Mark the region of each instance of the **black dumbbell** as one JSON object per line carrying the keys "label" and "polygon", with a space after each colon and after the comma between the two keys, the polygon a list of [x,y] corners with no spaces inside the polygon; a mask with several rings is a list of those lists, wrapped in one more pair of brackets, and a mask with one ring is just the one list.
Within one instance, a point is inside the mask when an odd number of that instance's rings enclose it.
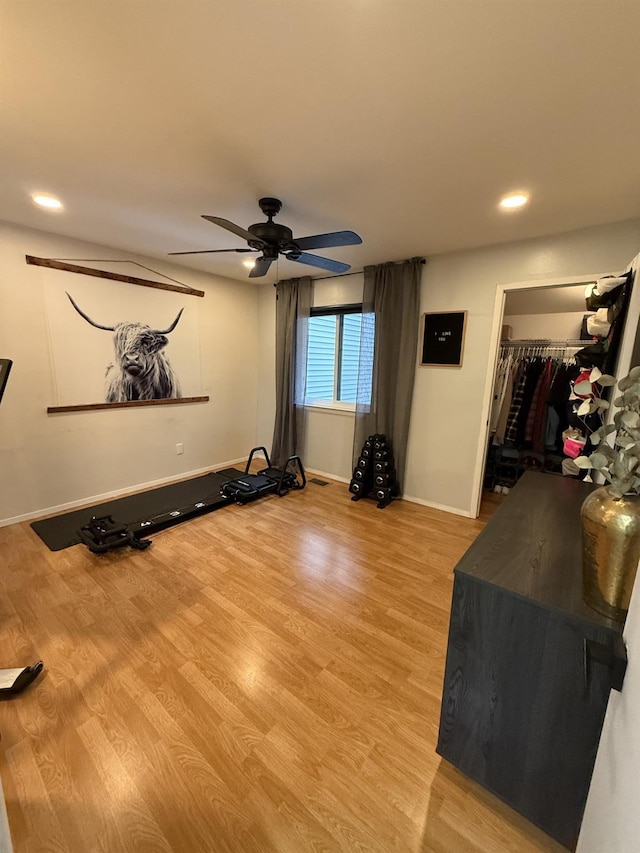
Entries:
{"label": "black dumbbell", "polygon": [[394,479],[395,479],[395,472],[389,471],[390,472],[377,473],[374,477],[374,485],[377,487],[391,487]]}

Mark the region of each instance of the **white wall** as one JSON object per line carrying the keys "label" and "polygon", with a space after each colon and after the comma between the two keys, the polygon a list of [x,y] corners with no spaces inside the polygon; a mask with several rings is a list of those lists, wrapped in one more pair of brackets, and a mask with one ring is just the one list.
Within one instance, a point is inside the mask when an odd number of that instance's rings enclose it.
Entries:
{"label": "white wall", "polygon": [[497,284],[619,271],[636,255],[640,246],[640,219],[585,229],[558,235],[428,258],[422,278],[421,311],[468,310],[464,364],[460,370],[418,366],[415,384],[408,452],[405,496],[463,513],[475,514],[472,499],[474,466],[478,449],[492,319]]}
{"label": "white wall", "polygon": [[311,471],[329,475],[345,481],[350,480],[352,472],[352,454],[355,414],[351,411],[341,411],[324,408],[307,407],[304,458],[305,466]]}
{"label": "white wall", "polygon": [[[0,459],[5,487],[0,494],[0,519],[11,519],[214,466],[243,456],[259,440],[270,447],[274,412],[274,344],[275,288],[217,278],[148,258],[139,260],[208,293],[200,303],[203,391],[211,397],[210,403],[48,416],[45,408],[54,401],[42,285],[37,268],[25,265],[25,253],[50,257],[126,257],[121,253],[14,226],[0,226],[0,341],[3,357],[14,358],[15,365],[0,412]],[[464,364],[460,370],[417,367],[404,494],[417,500],[464,513],[472,512],[472,487],[495,291],[497,283],[621,270],[640,247],[640,221],[634,220],[550,237],[432,257],[423,271],[421,310],[468,310]],[[308,467],[348,479],[353,431],[344,413],[310,412],[305,461]],[[361,291],[361,276],[317,282],[316,288],[324,304],[357,301],[353,294],[339,291],[344,287]],[[185,443],[184,457],[175,456],[175,443]]]}
{"label": "white wall", "polygon": [[629,661],[622,692],[611,692],[577,849],[578,853],[636,853],[640,848],[640,810],[638,806],[638,772],[640,761],[640,584],[635,584],[624,633]]}
{"label": "white wall", "polygon": [[347,275],[329,276],[324,279],[319,279],[314,282],[312,304],[314,308],[361,303],[363,298],[364,277],[362,273],[356,273]]}
{"label": "white wall", "polygon": [[555,340],[564,339],[579,339],[583,318],[587,308],[580,312],[566,312],[550,314],[525,314],[504,316],[503,324],[512,327],[511,339],[535,339],[546,338]]}
{"label": "white wall", "polygon": [[[256,286],[207,275],[150,258],[134,258],[206,293],[205,298],[187,297],[197,305],[201,353],[202,395],[210,395],[210,402],[49,415],[46,406],[55,404],[53,375],[48,344],[43,269],[25,264],[25,255],[72,258],[131,258],[124,253],[12,225],[0,224],[0,356],[15,361],[0,410],[0,468],[3,483],[0,492],[0,524],[50,511],[58,507],[151,483],[170,479],[245,457],[257,439],[258,341],[258,303]],[[136,268],[121,268],[129,274],[154,278]],[[176,456],[177,442],[184,443],[184,455]],[[71,273],[58,272],[71,281],[82,278]],[[96,287],[109,285],[97,278]]]}
{"label": "white wall", "polygon": [[[423,269],[420,311],[468,310],[464,363],[461,369],[417,367],[409,439],[405,497],[462,514],[475,514],[472,498],[474,467],[477,453],[492,320],[497,284],[590,274],[595,276],[622,270],[640,249],[640,220],[636,219],[552,236],[431,257]],[[352,432],[344,416],[310,412],[304,458],[307,467],[340,477],[350,477],[346,462],[351,456]],[[269,448],[273,429],[274,397],[274,363],[272,342],[266,342],[261,349],[261,396],[260,413],[261,435]],[[359,277],[354,276],[315,283],[320,298],[316,305],[358,301],[355,295],[332,290],[350,283],[355,286]],[[261,314],[274,328],[275,295],[260,294]]]}

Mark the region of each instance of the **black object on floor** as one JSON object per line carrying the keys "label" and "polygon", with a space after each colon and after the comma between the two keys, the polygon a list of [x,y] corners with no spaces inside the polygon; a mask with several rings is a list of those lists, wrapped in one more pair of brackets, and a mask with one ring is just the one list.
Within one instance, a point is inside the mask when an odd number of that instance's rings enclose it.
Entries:
{"label": "black object on floor", "polygon": [[251,463],[256,452],[261,451],[267,464],[266,468],[259,470],[257,474],[275,481],[275,491],[281,498],[291,490],[303,489],[306,485],[306,475],[301,458],[297,455],[290,456],[282,468],[273,466],[265,446],[259,446],[252,449],[245,467],[245,475],[249,473]]}
{"label": "black object on floor", "polygon": [[384,434],[372,434],[365,441],[353,472],[349,490],[352,494],[351,501],[357,501],[363,498],[370,498],[376,500],[378,508],[385,508],[395,498],[399,496],[400,492],[390,443]]}
{"label": "black object on floor", "polygon": [[31,527],[53,552],[80,543],[79,530],[93,518],[111,516],[121,519],[127,519],[127,525],[134,533],[163,529],[191,517],[201,514],[228,503],[228,499],[220,494],[221,485],[244,474],[241,470],[226,469],[187,480],[174,483],[147,491],[119,498],[91,507],[83,508],[32,523]]}
{"label": "black object on floor", "polygon": [[28,685],[32,683],[43,670],[44,666],[43,661],[38,661],[30,666],[0,670],[0,699],[9,698],[23,691]]}
{"label": "black object on floor", "polygon": [[100,554],[123,547],[128,546],[136,550],[146,550],[153,542],[149,539],[137,538],[127,524],[114,520],[112,516],[107,516],[100,518],[93,516],[87,525],[83,526],[78,532],[80,540],[94,553]]}
{"label": "black object on floor", "polygon": [[221,488],[221,493],[229,499],[234,501],[238,504],[245,504],[256,500],[265,495],[276,491],[277,483],[275,479],[262,475],[256,475],[246,474],[239,478],[225,483]]}
{"label": "black object on floor", "polygon": [[[296,455],[289,457],[285,465],[281,468],[273,466],[265,447],[260,446],[252,449],[245,467],[245,474],[241,477],[227,482],[221,489],[221,494],[239,504],[245,504],[258,499],[270,493],[274,493],[281,497],[285,495],[290,491],[304,488],[306,484],[306,476],[300,457]],[[254,475],[248,473],[255,453],[261,451],[268,466]]]}

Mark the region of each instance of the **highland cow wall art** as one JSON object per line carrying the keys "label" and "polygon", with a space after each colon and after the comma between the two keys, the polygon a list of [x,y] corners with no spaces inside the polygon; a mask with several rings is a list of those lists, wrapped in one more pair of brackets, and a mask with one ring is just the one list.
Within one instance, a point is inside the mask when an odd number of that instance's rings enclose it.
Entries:
{"label": "highland cow wall art", "polygon": [[167,335],[175,329],[184,309],[182,307],[173,323],[163,331],[152,329],[147,325],[139,322],[120,322],[113,326],[106,326],[97,323],[81,310],[67,291],[70,302],[80,316],[95,328],[113,333],[114,359],[107,367],[105,377],[106,395],[105,399],[107,403],[157,399],[177,398],[181,397],[179,381],[163,351],[169,340]]}
{"label": "highland cow wall art", "polygon": [[179,293],[109,281],[84,280],[84,276],[41,270],[45,279],[45,299],[51,356],[54,407],[144,401],[176,400],[201,395],[200,351],[196,300]]}

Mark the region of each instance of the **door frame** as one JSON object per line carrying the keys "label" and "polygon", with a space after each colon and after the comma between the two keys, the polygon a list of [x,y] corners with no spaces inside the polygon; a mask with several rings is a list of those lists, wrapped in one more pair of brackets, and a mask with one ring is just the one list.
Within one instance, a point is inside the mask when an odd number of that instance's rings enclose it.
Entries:
{"label": "door frame", "polygon": [[[475,518],[479,516],[489,434],[489,422],[495,377],[499,351],[506,296],[508,292],[531,290],[594,283],[599,278],[606,275],[620,275],[629,270],[637,271],[640,267],[640,253],[620,272],[605,271],[591,274],[535,280],[519,281],[497,285],[492,324],[479,433],[480,437],[477,450],[470,509],[470,516]],[[616,377],[620,378],[628,373],[637,333],[640,314],[640,282],[636,281],[632,291],[624,330],[619,352]]]}

